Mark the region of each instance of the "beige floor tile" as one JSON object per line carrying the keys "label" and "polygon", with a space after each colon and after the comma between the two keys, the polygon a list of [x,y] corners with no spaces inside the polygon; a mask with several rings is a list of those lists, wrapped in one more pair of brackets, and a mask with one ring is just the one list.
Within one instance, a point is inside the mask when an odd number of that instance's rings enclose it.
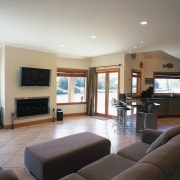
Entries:
{"label": "beige floor tile", "polygon": [[[105,120],[96,119],[89,116],[76,116],[72,117],[65,117],[63,121],[58,121],[52,122],[36,125],[29,126],[6,130],[0,128],[0,166],[6,169],[8,168],[13,169],[18,176],[20,180],[35,180],[35,178],[25,169],[24,164],[24,151],[25,147],[34,144],[40,143],[54,139],[82,132],[89,131],[107,138],[111,140],[111,152],[116,153],[119,149],[129,145],[140,140],[140,132],[139,134],[128,132],[123,133],[122,131],[115,131],[116,126],[113,126],[114,120],[111,119]],[[165,130],[177,124],[180,124],[180,118],[165,118],[161,119],[158,119],[158,130]]]}

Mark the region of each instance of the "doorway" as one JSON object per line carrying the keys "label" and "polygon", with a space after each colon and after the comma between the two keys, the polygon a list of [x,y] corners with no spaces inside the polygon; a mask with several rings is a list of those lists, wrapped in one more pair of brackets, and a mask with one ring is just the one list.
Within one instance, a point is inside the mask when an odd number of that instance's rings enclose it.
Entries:
{"label": "doorway", "polygon": [[116,116],[117,114],[116,108],[112,106],[112,100],[113,98],[118,99],[119,95],[119,86],[120,82],[119,78],[120,70],[119,68],[115,68],[111,69],[101,69],[96,71],[96,103],[95,111],[96,115],[100,115],[102,116],[109,117]]}

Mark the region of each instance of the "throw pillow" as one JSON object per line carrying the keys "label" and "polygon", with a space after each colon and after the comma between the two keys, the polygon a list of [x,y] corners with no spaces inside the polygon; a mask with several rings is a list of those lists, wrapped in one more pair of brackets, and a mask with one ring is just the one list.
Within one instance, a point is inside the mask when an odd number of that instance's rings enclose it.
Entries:
{"label": "throw pillow", "polygon": [[151,152],[157,148],[164,144],[168,141],[173,137],[177,135],[178,134],[180,134],[180,126],[176,126],[172,128],[171,128],[168,130],[162,133],[149,147],[146,151],[146,155],[147,154]]}

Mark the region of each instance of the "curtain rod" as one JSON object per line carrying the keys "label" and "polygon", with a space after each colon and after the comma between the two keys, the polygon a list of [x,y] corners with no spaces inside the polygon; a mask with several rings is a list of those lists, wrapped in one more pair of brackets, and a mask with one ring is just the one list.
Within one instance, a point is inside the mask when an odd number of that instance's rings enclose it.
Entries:
{"label": "curtain rod", "polygon": [[119,65],[114,65],[102,66],[95,67],[95,68],[108,67],[117,66],[121,66],[121,64],[117,64]]}

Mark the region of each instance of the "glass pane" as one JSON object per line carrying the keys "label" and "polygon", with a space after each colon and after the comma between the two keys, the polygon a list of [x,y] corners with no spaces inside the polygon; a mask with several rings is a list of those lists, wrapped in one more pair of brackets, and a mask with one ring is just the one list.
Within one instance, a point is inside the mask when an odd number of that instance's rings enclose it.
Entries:
{"label": "glass pane", "polygon": [[82,77],[75,77],[74,80],[74,91],[73,95],[72,102],[85,102],[86,96],[85,92],[86,78]]}
{"label": "glass pane", "polygon": [[155,85],[154,92],[157,93],[179,93],[180,91],[180,79],[161,79],[157,78],[159,79],[155,79]]}
{"label": "glass pane", "polygon": [[112,72],[110,73],[109,74],[109,93],[108,108],[108,113],[109,115],[113,115],[113,116],[117,115],[117,111],[115,107],[113,106],[112,105],[112,100],[113,98],[118,99],[118,72]]}
{"label": "glass pane", "polygon": [[98,73],[97,76],[97,113],[100,113],[105,114],[105,73]]}
{"label": "glass pane", "polygon": [[86,100],[86,78],[84,77],[57,77],[57,103],[61,103],[76,102],[85,102]]}
{"label": "glass pane", "polygon": [[57,96],[56,102],[59,103],[64,103],[68,102],[68,84],[69,78],[65,77],[57,77],[56,80],[57,80],[56,82],[57,86],[55,87],[57,87],[56,94],[57,95],[56,98]]}
{"label": "glass pane", "polygon": [[132,93],[137,93],[137,77],[132,77]]}

